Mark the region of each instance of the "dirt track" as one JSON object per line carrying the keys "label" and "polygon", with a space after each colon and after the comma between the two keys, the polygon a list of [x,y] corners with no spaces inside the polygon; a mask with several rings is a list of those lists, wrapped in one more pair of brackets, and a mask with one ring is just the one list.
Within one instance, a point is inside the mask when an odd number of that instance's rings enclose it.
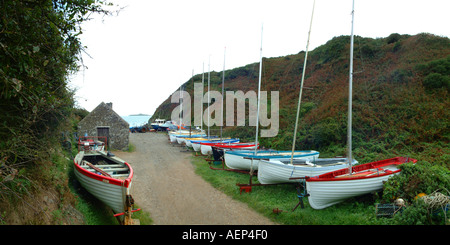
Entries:
{"label": "dirt track", "polygon": [[131,164],[135,174],[133,180],[132,194],[135,201],[142,209],[150,213],[155,225],[190,225],[194,224],[215,225],[269,225],[274,223],[252,210],[245,204],[231,198],[214,188],[200,177],[194,173],[194,167],[190,162],[191,153],[180,152],[181,148],[170,145],[166,133],[132,133],[129,140],[137,149],[133,152],[113,152],[118,156]]}

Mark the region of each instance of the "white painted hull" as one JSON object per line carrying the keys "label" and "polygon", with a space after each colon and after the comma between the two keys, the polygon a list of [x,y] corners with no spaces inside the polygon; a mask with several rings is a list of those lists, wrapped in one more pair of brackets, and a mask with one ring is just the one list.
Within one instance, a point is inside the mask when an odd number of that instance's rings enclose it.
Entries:
{"label": "white painted hull", "polygon": [[[191,131],[191,132],[182,130],[184,131],[179,132],[179,131],[174,132],[170,132],[169,135],[170,141],[173,143],[178,142],[176,143],[181,144],[186,143],[186,137],[196,136],[197,137],[202,137],[206,136],[206,134],[198,131]],[[180,136],[184,136],[185,137],[180,137]]]}
{"label": "white painted hull", "polygon": [[[254,151],[225,151],[224,154],[225,163],[228,168],[240,170],[248,170],[252,169],[254,170],[258,170],[259,162],[262,160],[268,160],[285,159],[290,158],[292,152],[284,151],[258,151],[255,159],[246,159],[249,158],[254,157]],[[319,152],[315,151],[296,151],[294,155],[294,159],[313,159],[319,157]]]}
{"label": "white painted hull", "polygon": [[172,134],[169,134],[169,138],[171,143],[175,143],[176,141],[176,136]]}
{"label": "white painted hull", "polygon": [[230,151],[225,151],[224,154],[224,158],[226,166],[231,169],[244,170],[248,170],[252,169],[254,170],[258,170],[258,168],[259,160],[255,159],[253,161],[249,159],[244,159],[243,156],[238,155],[234,154],[230,154]]}
{"label": "white painted hull", "polygon": [[178,144],[182,144],[185,143],[185,138],[183,137],[176,137],[176,140]]}
{"label": "white painted hull", "polygon": [[187,138],[185,139],[186,145],[186,146],[191,147],[193,147],[192,142],[194,140],[206,140],[208,139],[201,137],[197,137],[199,138]]}
{"label": "white painted hull", "polygon": [[374,178],[358,179],[353,180],[331,181],[315,181],[307,182],[306,186],[307,188],[307,192],[309,195],[308,200],[311,207],[315,209],[323,209],[341,202],[349,198],[362,195],[383,189],[383,181],[385,181],[389,178],[395,174],[388,175]]}
{"label": "white painted hull", "polygon": [[309,195],[308,199],[311,207],[315,209],[323,209],[343,201],[349,198],[362,195],[383,189],[383,183],[396,174],[400,173],[399,165],[409,162],[415,164],[418,160],[405,157],[397,157],[395,158],[388,159],[357,165],[352,167],[351,176],[349,173],[349,168],[346,168],[326,173],[318,176],[308,177],[305,179],[306,183],[306,190]]}
{"label": "white painted hull", "polygon": [[189,135],[189,131],[183,130],[179,131],[172,131],[168,133],[169,137],[171,143],[176,143],[177,141],[177,136],[184,135]]}
{"label": "white painted hull", "polygon": [[[80,152],[74,159],[74,173],[83,188],[85,189],[95,197],[107,205],[116,213],[120,213],[126,211],[126,195],[130,195],[130,191],[132,183],[133,172],[130,165],[117,157],[107,157],[107,158],[125,166],[129,167],[130,170],[128,176],[117,178],[104,176],[87,170],[80,165],[83,159],[87,156],[96,155],[94,154],[88,154],[84,155],[84,152]],[[98,152],[97,155],[102,155],[106,158],[106,154]]]}
{"label": "white painted hull", "polygon": [[199,152],[199,151],[204,155],[210,155],[212,154],[212,150],[211,146],[200,144],[202,142],[239,142],[239,139],[232,139],[226,138],[222,139],[218,138],[211,138],[206,140],[198,141],[196,142],[195,140],[192,142],[191,143],[194,150],[194,151]]}
{"label": "white painted hull", "polygon": [[[301,163],[294,161],[294,164],[290,164],[290,159],[283,161],[278,160],[266,161],[264,160],[259,162],[258,169],[258,181],[262,184],[272,184],[283,183],[298,182],[298,179],[289,179],[292,178],[303,178],[307,176],[315,176],[323,174],[332,171],[348,167],[347,158],[341,158],[329,159],[319,159],[315,161],[317,164],[307,161],[302,160]],[[325,161],[331,162],[326,165]],[[357,164],[357,161],[354,161],[353,164]],[[324,162],[319,164],[319,161]]]}
{"label": "white painted hull", "polygon": [[192,148],[195,150],[193,151],[199,152],[201,150],[201,146],[200,143],[191,142],[192,146]]}
{"label": "white painted hull", "polygon": [[201,144],[200,146],[201,152],[203,155],[211,155],[212,153],[212,147],[209,145],[205,145]]}
{"label": "white painted hull", "polygon": [[253,150],[253,152],[255,148],[259,148],[257,146],[252,145],[248,146],[238,147],[233,148],[221,147],[217,147],[220,148],[224,150]]}

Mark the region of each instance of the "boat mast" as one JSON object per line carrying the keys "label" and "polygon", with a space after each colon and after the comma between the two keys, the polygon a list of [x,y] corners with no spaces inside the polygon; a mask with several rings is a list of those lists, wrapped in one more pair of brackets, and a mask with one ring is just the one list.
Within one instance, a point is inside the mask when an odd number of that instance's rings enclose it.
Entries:
{"label": "boat mast", "polygon": [[179,92],[180,96],[180,103],[179,118],[180,122],[178,123],[180,124],[179,127],[179,133],[181,134],[182,117],[181,115],[182,115],[183,98],[183,93],[181,92],[182,86],[181,84]]}
{"label": "boat mast", "polygon": [[221,128],[220,135],[221,141],[223,140],[222,135],[223,126],[224,122],[223,118],[224,114],[224,90],[225,74],[225,62],[226,46],[224,49],[224,59],[223,68],[222,85],[222,107],[221,124]]}
{"label": "boat mast", "polygon": [[351,176],[352,172],[352,90],[353,68],[353,49],[354,37],[353,33],[354,15],[354,0],[353,0],[352,7],[352,22],[351,29],[350,50],[350,58],[349,79],[349,92],[348,113],[348,119],[347,134],[348,148],[348,152],[347,156],[349,164],[349,173]]}
{"label": "boat mast", "polygon": [[292,146],[291,160],[290,163],[293,164],[293,160],[295,147],[296,137],[297,132],[298,124],[300,109],[302,93],[305,75],[306,66],[309,47],[310,36],[314,11],[315,5],[315,0],[314,0],[313,5],[312,13],[311,17],[309,30],[308,35],[307,43],[304,61],[301,83],[299,94],[298,105],[296,119],[295,127],[294,132],[294,136]]}
{"label": "boat mast", "polygon": [[209,94],[210,88],[210,57],[209,55],[208,71],[208,111],[207,109],[208,113],[208,139],[210,139],[210,129],[209,127],[210,123],[210,107],[209,109],[210,105],[210,92]]}
{"label": "boat mast", "polygon": [[[259,124],[259,120],[260,100],[260,94],[261,86],[262,66],[262,51],[263,31],[263,23],[261,26],[261,36],[260,55],[259,73],[258,92],[258,98],[257,107],[256,126],[255,146],[254,153],[255,157],[256,156],[258,147],[258,140]],[[250,176],[250,180],[253,173],[253,157],[251,161]]]}
{"label": "boat mast", "polygon": [[201,111],[201,129],[200,134],[203,134],[203,100],[204,84],[204,61],[202,64],[202,96]]}
{"label": "boat mast", "polygon": [[[190,125],[189,126],[189,136],[192,136],[191,132],[192,128],[191,118],[189,118]],[[194,74],[194,68],[192,71],[192,79],[191,77],[193,86],[194,88],[194,78],[193,80]]]}

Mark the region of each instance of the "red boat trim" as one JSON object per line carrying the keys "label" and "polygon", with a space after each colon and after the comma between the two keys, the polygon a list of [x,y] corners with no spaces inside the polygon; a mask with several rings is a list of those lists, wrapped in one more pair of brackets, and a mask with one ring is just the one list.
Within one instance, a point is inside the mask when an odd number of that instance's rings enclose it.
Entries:
{"label": "red boat trim", "polygon": [[[348,174],[348,168],[338,170],[334,171],[317,176],[311,177],[305,177],[306,182],[315,181],[338,181],[353,180],[364,179],[375,178],[383,176],[390,175],[397,173],[401,171],[400,169],[394,171],[390,170],[385,170],[385,173],[376,174],[369,176],[360,176],[340,177],[336,177],[344,174]],[[403,157],[397,157],[395,158],[387,159],[369,163],[353,166],[352,168],[354,172],[360,172],[366,170],[372,169],[376,169],[390,165],[400,165],[407,162],[411,162],[415,163],[418,161],[415,159]]]}
{"label": "red boat trim", "polygon": [[133,170],[131,166],[126,162],[125,163],[128,167],[130,169],[130,173],[127,179],[123,180],[112,178],[94,173],[87,170],[83,168],[78,164],[77,164],[74,159],[74,164],[77,171],[82,174],[90,178],[100,181],[119,186],[123,186],[127,188],[128,188],[132,180],[133,174]]}
{"label": "red boat trim", "polygon": [[[200,142],[201,145],[213,146],[221,148],[238,148],[249,147],[253,147],[256,145],[253,143],[236,143],[238,142],[228,143],[219,142],[215,143],[205,142]],[[259,147],[259,144],[258,145]]]}

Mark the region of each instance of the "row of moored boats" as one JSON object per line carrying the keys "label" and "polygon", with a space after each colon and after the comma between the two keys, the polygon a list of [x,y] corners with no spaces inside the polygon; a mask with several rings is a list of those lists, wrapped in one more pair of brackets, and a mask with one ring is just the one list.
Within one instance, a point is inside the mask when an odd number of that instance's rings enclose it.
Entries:
{"label": "row of moored boats", "polygon": [[359,165],[353,158],[351,163],[345,158],[319,158],[319,152],[313,150],[291,151],[263,150],[256,143],[243,143],[237,138],[208,137],[204,132],[181,130],[177,131],[169,131],[168,136],[171,143],[185,145],[199,154],[211,156],[215,161],[223,161],[228,170],[236,170],[255,171],[258,181],[263,185],[270,184],[293,183],[301,181],[305,184],[310,206],[316,209],[323,209],[352,197],[381,190],[384,182],[390,177],[400,172],[399,165],[408,162],[417,162],[414,158],[398,157]]}
{"label": "row of moored boats", "polygon": [[[169,132],[169,139],[173,143],[185,144],[204,155],[213,155],[216,160],[223,160],[228,169],[249,171],[251,175],[257,170],[258,181],[262,184],[272,184],[294,182],[304,180],[310,206],[315,209],[322,209],[340,202],[348,198],[374,192],[382,189],[384,181],[401,171],[398,166],[408,162],[416,163],[416,160],[405,157],[397,157],[374,162],[357,165],[357,161],[353,159],[351,137],[352,127],[352,87],[353,65],[353,44],[354,40],[353,25],[354,7],[352,13],[352,30],[350,42],[349,88],[349,103],[347,132],[348,158],[319,158],[319,152],[311,150],[303,151],[295,150],[295,138],[297,134],[298,122],[304,78],[304,71],[302,74],[299,95],[296,121],[292,151],[260,150],[258,145],[259,105],[258,101],[256,121],[256,136],[255,143],[240,143],[238,139],[228,139],[209,137],[202,131],[196,133],[181,130]],[[262,45],[261,48],[258,93],[261,85],[262,57]],[[305,55],[303,71],[306,67],[309,41],[309,34]]]}

